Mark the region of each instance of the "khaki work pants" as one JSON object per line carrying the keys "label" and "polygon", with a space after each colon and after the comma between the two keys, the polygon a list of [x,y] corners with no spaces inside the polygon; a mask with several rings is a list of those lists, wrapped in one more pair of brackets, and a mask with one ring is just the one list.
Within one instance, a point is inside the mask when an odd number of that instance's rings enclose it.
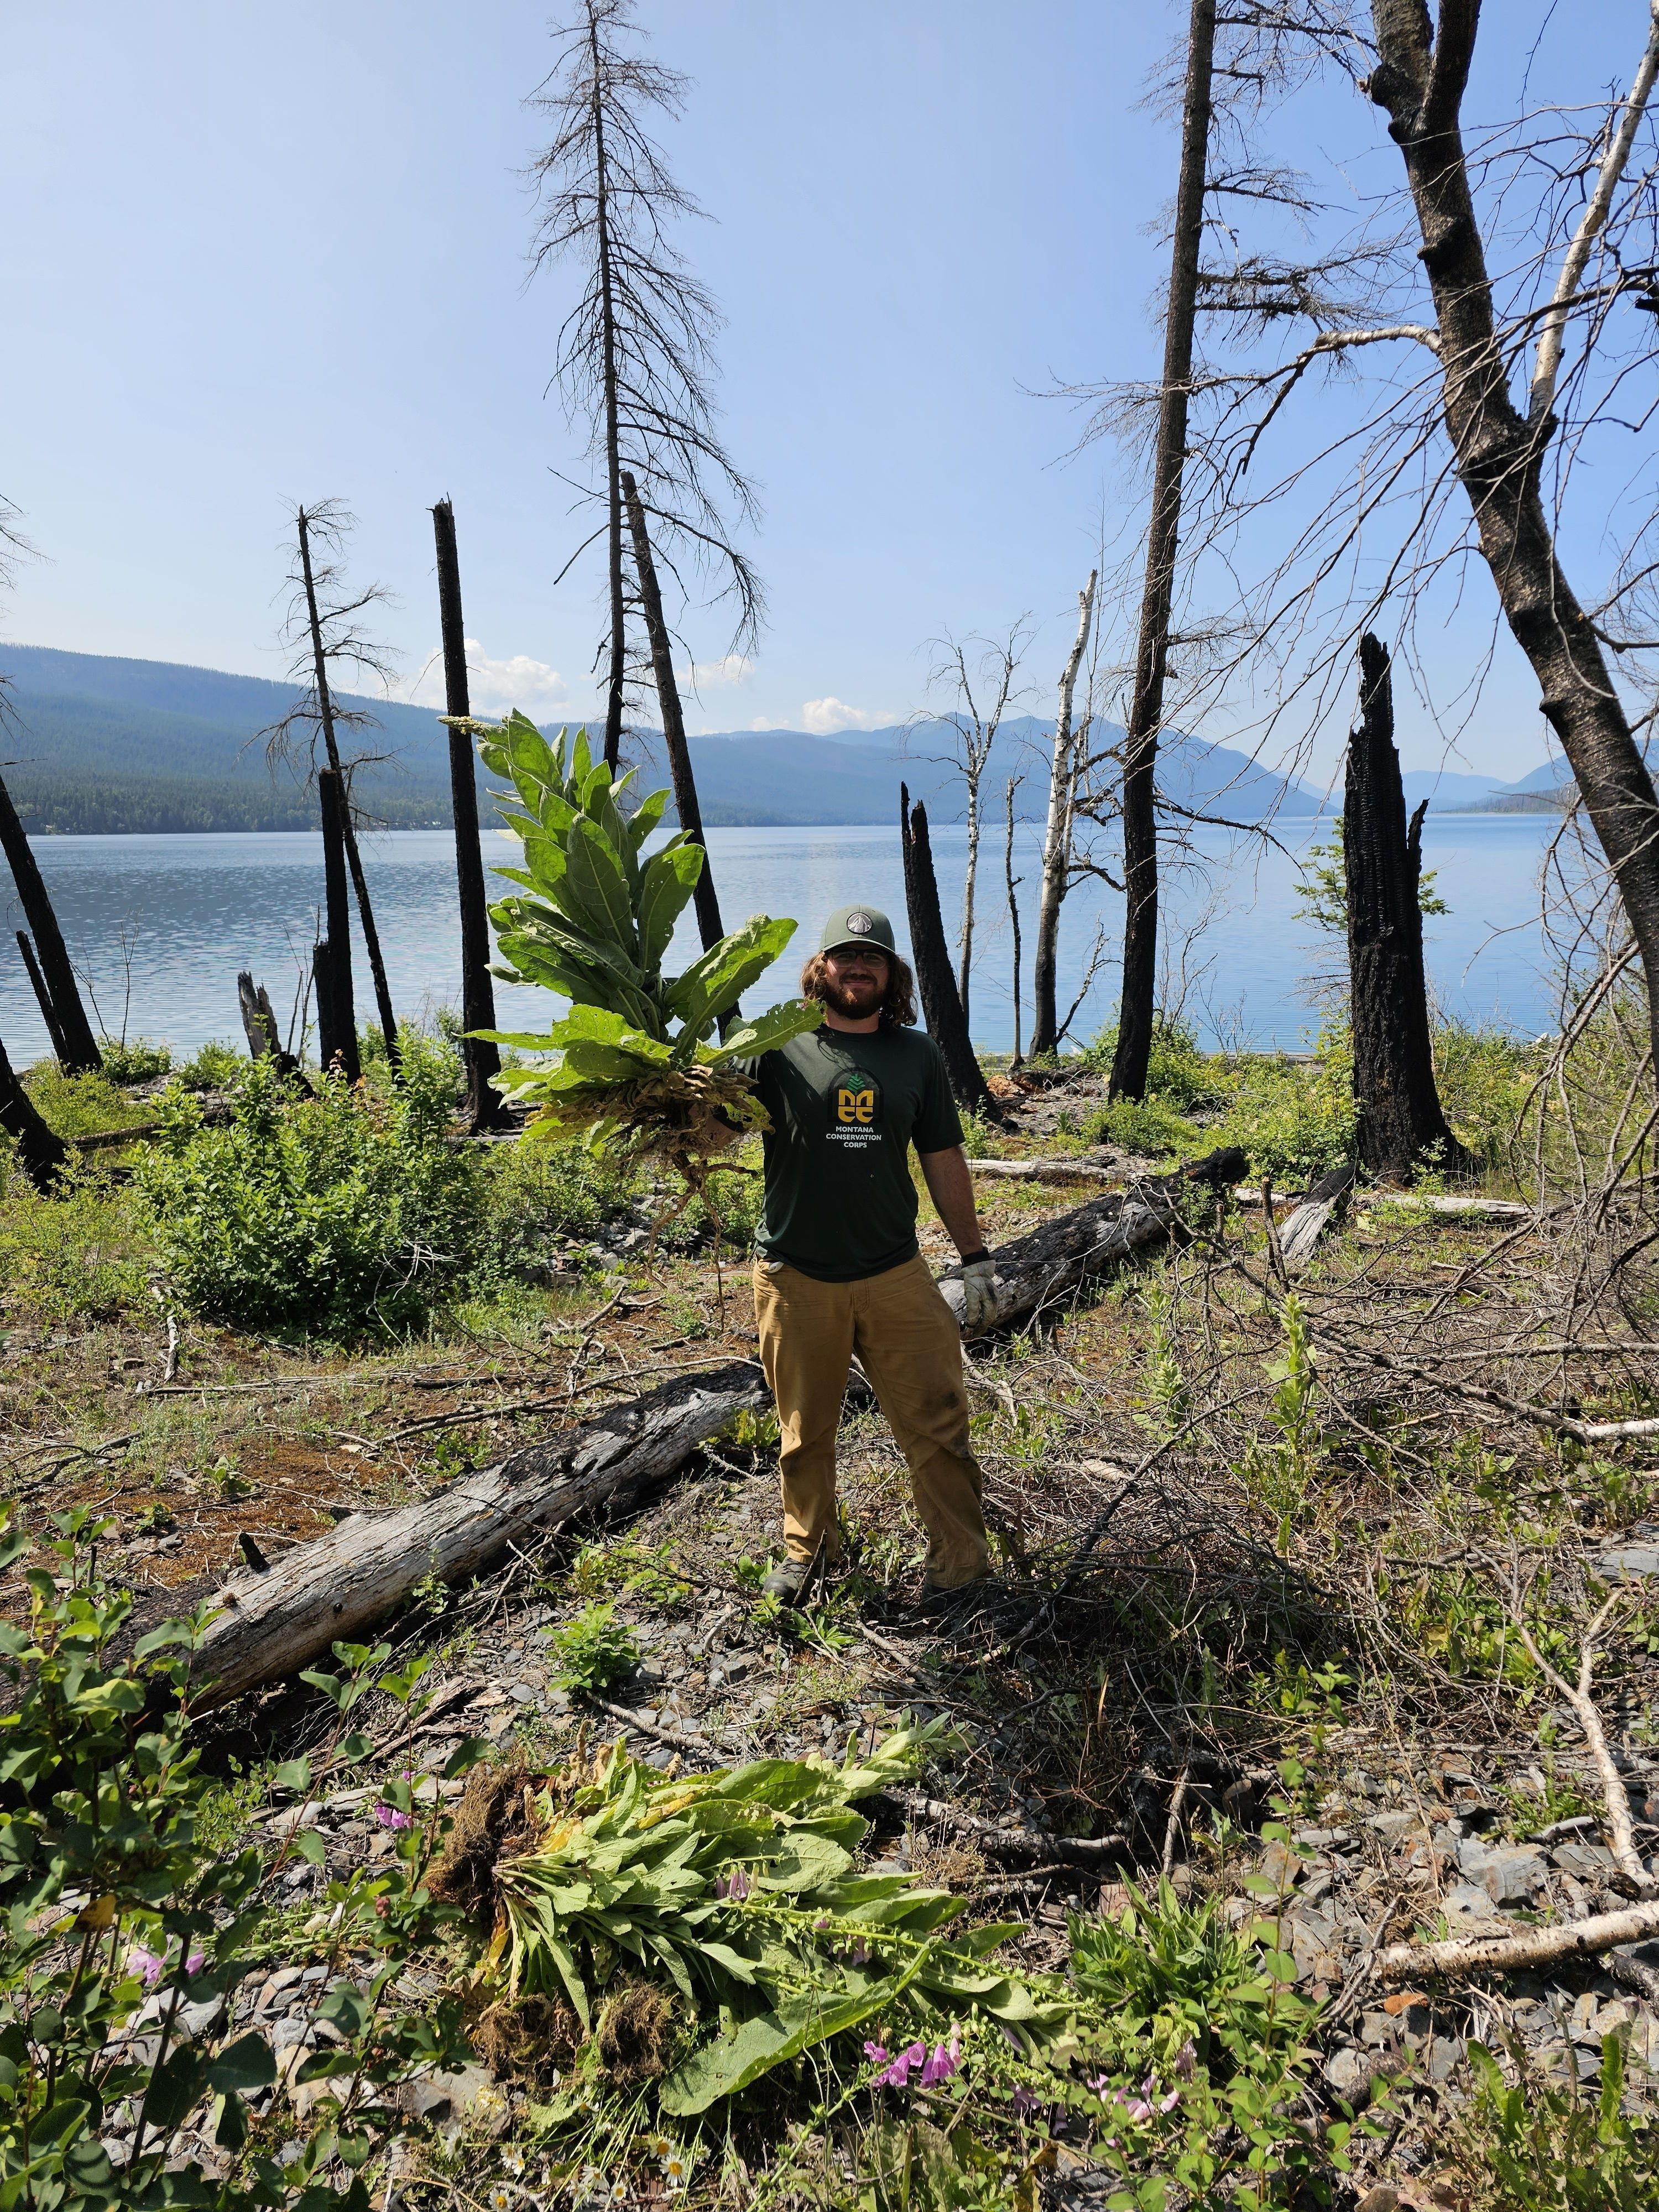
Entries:
{"label": "khaki work pants", "polygon": [[926,1576],[931,1588],[954,1589],[988,1572],[990,1558],[982,1510],[980,1472],[970,1450],[959,1328],[923,1260],[918,1257],[877,1275],[849,1282],[823,1282],[776,1261],[757,1260],[752,1279],[763,1368],[776,1402],[781,1433],[780,1471],[787,1552],[795,1560],[811,1560],[822,1541],[828,1559],[840,1555],[836,1504],[836,1442],[851,1356],[857,1354],[909,1468],[915,1507],[929,1536]]}

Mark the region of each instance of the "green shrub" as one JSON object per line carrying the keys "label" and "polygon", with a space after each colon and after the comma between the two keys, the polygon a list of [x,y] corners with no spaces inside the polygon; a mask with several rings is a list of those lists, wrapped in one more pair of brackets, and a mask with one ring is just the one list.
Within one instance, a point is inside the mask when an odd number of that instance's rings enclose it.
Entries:
{"label": "green shrub", "polygon": [[1282,1188],[1306,1182],[1352,1156],[1358,1120],[1352,1093],[1352,1054],[1346,1030],[1322,1032],[1318,1059],[1310,1065],[1277,1057],[1252,1056],[1240,1064],[1227,1115],[1213,1133],[1214,1142],[1237,1145],[1247,1152],[1253,1181],[1269,1176]]}
{"label": "green shrub", "polygon": [[589,1603],[568,1623],[546,1632],[549,1648],[562,1667],[556,1681],[565,1688],[583,1691],[602,1690],[632,1674],[640,1663],[641,1651],[631,1631],[616,1620],[614,1605],[605,1602]]}
{"label": "green shrub", "polygon": [[112,1082],[123,1086],[144,1083],[169,1072],[173,1061],[169,1047],[141,1037],[122,1042],[106,1037],[99,1040],[104,1072]]}
{"label": "green shrub", "polygon": [[1494,2212],[1638,2212],[1659,2202],[1659,2131],[1647,2114],[1627,2115],[1621,2108],[1626,2079],[1625,2050],[1618,2036],[1602,2039],[1600,2087],[1581,2087],[1575,2077],[1559,2088],[1536,2078],[1518,2046],[1514,2054],[1522,2078],[1511,2087],[1485,2045],[1471,2042],[1468,2057],[1476,2089],[1473,2104],[1453,2120],[1453,2136],[1464,2174],[1480,2184],[1479,2203]]}
{"label": "green shrub", "polygon": [[637,1174],[593,1157],[574,1144],[520,1142],[488,1147],[487,1200],[489,1232],[499,1267],[509,1273],[518,1263],[532,1261],[550,1240],[561,1237],[585,1237],[634,1206],[640,1182]]}
{"label": "green shrub", "polygon": [[0,1144],[0,1314],[9,1318],[25,1311],[48,1321],[104,1320],[144,1302],[149,1255],[143,1212],[130,1188],[112,1184],[100,1164],[74,1159],[57,1180],[51,1196],[41,1195],[12,1162],[9,1146]]}
{"label": "green shrub", "polygon": [[[1146,1094],[1182,1112],[1218,1103],[1226,1090],[1226,1071],[1216,1056],[1202,1053],[1192,1032],[1178,1021],[1168,1020],[1161,1012],[1155,1017],[1148,1061]],[[1116,1049],[1118,1025],[1114,1024],[1103,1030],[1079,1056],[1086,1065],[1109,1072]]]}
{"label": "green shrub", "polygon": [[1544,1055],[1538,1048],[1490,1030],[1475,1030],[1454,1021],[1437,1026],[1432,1041],[1437,1082],[1444,1111],[1455,1133],[1481,1167],[1495,1167],[1505,1160]]}
{"label": "green shrub", "polygon": [[247,1061],[234,1047],[221,1041],[210,1041],[173,1070],[175,1079],[185,1089],[193,1091],[216,1091],[227,1089],[235,1083]]}
{"label": "green shrub", "polygon": [[1143,1102],[1116,1099],[1087,1118],[1083,1133],[1090,1142],[1114,1146],[1143,1158],[1159,1159],[1201,1147],[1204,1134],[1164,1097],[1150,1094]]}
{"label": "green shrub", "polygon": [[349,1087],[336,1077],[323,1079],[315,1097],[297,1097],[266,1061],[244,1063],[228,1127],[205,1127],[193,1100],[175,1097],[165,1141],[142,1163],[138,1177],[153,1212],[161,1255],[181,1296],[203,1316],[234,1327],[292,1329],[341,1339],[371,1328],[401,1334],[424,1325],[436,1306],[464,1288],[487,1243],[488,1197],[478,1149],[447,1143],[453,1061],[443,1048],[410,1034],[397,1085]]}
{"label": "green shrub", "polygon": [[151,1102],[131,1100],[108,1071],[66,1075],[54,1060],[36,1063],[23,1077],[23,1085],[37,1110],[56,1133],[66,1139],[149,1121],[154,1119],[155,1109]]}

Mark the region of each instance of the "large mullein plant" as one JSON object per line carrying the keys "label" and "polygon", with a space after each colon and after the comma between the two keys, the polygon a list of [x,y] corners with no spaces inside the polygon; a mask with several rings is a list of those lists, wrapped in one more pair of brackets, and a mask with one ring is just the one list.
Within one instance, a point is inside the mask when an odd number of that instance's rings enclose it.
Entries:
{"label": "large mullein plant", "polygon": [[501,724],[460,723],[478,742],[484,765],[514,787],[496,795],[506,824],[523,839],[524,866],[496,871],[521,889],[491,908],[503,981],[542,985],[570,1000],[570,1012],[544,1033],[485,1032],[500,1044],[556,1056],[547,1064],[507,1070],[497,1080],[507,1095],[536,1108],[533,1131],[584,1137],[591,1150],[662,1155],[697,1183],[704,1163],[746,1129],[764,1126],[763,1110],[739,1064],[818,1025],[821,1006],[790,1000],[738,1022],[714,1043],[718,1024],[789,944],[795,921],[755,915],[676,976],[662,970],[677,920],[692,896],[705,862],[703,848],[678,830],[646,855],[669,795],[658,790],[626,814],[621,803],[634,772],[616,780],[591,756],[585,729],[549,743],[517,710]]}

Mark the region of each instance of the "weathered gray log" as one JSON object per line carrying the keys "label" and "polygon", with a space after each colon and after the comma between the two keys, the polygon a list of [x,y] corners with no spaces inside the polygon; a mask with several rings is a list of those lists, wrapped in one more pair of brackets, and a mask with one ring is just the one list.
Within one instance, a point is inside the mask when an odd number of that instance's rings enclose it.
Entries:
{"label": "weathered gray log", "polygon": [[[991,1255],[995,1263],[996,1319],[990,1327],[1005,1327],[1065,1297],[1089,1276],[1103,1272],[1133,1252],[1164,1237],[1179,1218],[1181,1192],[1195,1182],[1219,1189],[1234,1183],[1247,1166],[1243,1152],[1226,1146],[1190,1164],[1177,1175],[1153,1179],[1102,1196],[996,1249]],[[959,1267],[941,1278],[940,1290],[960,1321],[963,1306]]]}
{"label": "weathered gray log", "polygon": [[1339,1211],[1356,1180],[1356,1169],[1352,1163],[1345,1163],[1317,1179],[1285,1222],[1279,1232],[1282,1257],[1288,1273],[1298,1273],[1309,1259],[1333,1216]]}
{"label": "weathered gray log", "polygon": [[473,1576],[507,1548],[601,1506],[619,1503],[672,1471],[737,1413],[764,1405],[768,1394],[758,1363],[741,1360],[674,1381],[572,1431],[461,1477],[432,1497],[389,1513],[354,1516],[325,1535],[295,1547],[263,1573],[231,1576],[218,1595],[223,1608],[191,1662],[199,1702],[218,1705],[313,1663],[338,1639],[353,1639],[398,1604],[428,1572],[451,1582]]}

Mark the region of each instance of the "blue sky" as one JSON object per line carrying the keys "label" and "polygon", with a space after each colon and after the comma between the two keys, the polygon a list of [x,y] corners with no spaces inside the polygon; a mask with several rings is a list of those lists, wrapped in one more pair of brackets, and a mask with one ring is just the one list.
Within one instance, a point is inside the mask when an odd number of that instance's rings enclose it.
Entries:
{"label": "blue sky", "polygon": [[[550,471],[571,466],[580,442],[544,389],[568,280],[525,281],[531,209],[520,173],[538,130],[522,101],[547,66],[546,9],[509,0],[463,9],[428,0],[289,0],[282,9],[4,0],[5,118],[0,165],[7,228],[0,482],[44,557],[21,570],[5,628],[27,641],[272,674],[288,504],[337,495],[360,517],[354,567],[397,593],[385,624],[413,682],[436,644],[428,506],[454,498],[482,703],[556,718],[588,708],[599,575],[591,561],[556,590],[552,580],[587,527]],[[929,638],[1036,617],[1031,707],[1045,713],[1102,520],[1120,545],[1139,532],[1133,484],[1109,453],[1066,459],[1073,420],[1036,388],[1155,369],[1153,224],[1173,183],[1174,135],[1137,102],[1178,13],[1120,0],[644,0],[657,54],[696,80],[686,117],[665,135],[673,165],[714,217],[684,241],[727,313],[722,398],[729,445],[763,487],[765,525],[755,545],[773,614],[752,671],[704,684],[693,727],[843,726],[895,721],[923,702]],[[1513,88],[1540,24],[1585,97],[1630,75],[1646,27],[1641,0],[1605,0],[1564,21],[1539,0],[1510,0],[1483,30],[1482,96]],[[1544,756],[1533,690],[1506,641],[1457,765],[1518,775]],[[1391,155],[1373,109],[1334,88],[1297,125],[1356,168]],[[1447,619],[1447,656],[1480,652],[1490,601],[1482,579]],[[718,665],[726,641],[717,613],[687,624],[697,659]],[[1407,765],[1440,757],[1434,732],[1401,716]]]}

